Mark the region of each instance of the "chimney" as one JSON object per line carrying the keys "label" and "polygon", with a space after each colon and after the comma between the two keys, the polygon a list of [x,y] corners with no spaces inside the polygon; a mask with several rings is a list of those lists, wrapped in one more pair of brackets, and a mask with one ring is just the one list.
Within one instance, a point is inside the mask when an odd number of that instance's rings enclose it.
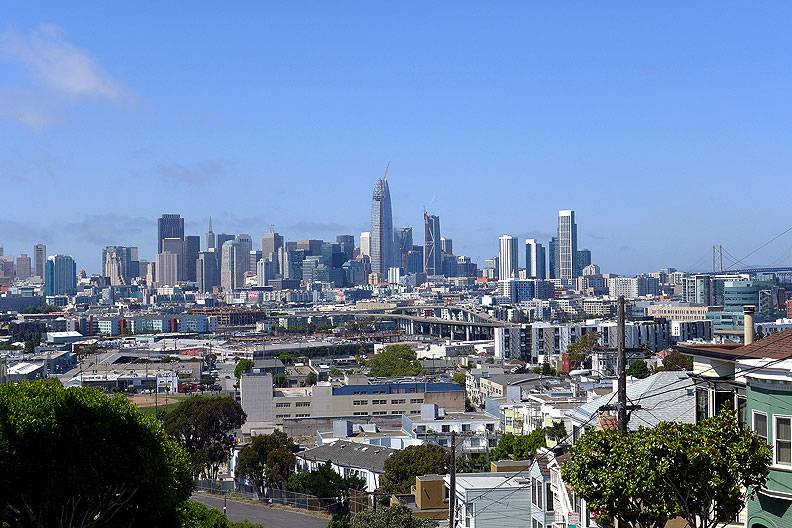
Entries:
{"label": "chimney", "polygon": [[751,305],[745,305],[744,308],[744,345],[749,345],[753,343],[754,339],[754,322],[755,306]]}

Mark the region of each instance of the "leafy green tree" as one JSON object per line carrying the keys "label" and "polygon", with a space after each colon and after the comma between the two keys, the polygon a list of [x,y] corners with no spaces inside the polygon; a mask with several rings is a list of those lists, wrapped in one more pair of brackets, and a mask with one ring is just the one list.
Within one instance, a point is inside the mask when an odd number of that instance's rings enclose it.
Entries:
{"label": "leafy green tree", "polygon": [[254,436],[250,444],[242,448],[239,454],[236,470],[238,476],[249,479],[256,489],[260,497],[264,495],[266,487],[281,487],[289,477],[296,460],[294,455],[295,445],[291,438],[284,432],[275,430],[272,434]]}
{"label": "leafy green tree", "polygon": [[245,358],[238,361],[236,365],[234,370],[234,374],[237,379],[240,379],[242,374],[249,372],[254,368],[254,362],[250,359]]}
{"label": "leafy green tree", "polygon": [[598,518],[606,521],[616,519],[629,526],[662,527],[666,521],[678,516],[686,520],[690,528],[713,528],[727,523],[737,515],[749,495],[766,483],[772,454],[766,442],[739,424],[733,411],[724,409],[714,417],[692,424],[666,422],[625,435],[612,430],[590,431],[572,446],[562,469],[563,478],[598,514]]}
{"label": "leafy green tree", "polygon": [[393,454],[386,459],[384,465],[384,473],[380,480],[380,488],[386,493],[409,493],[411,487],[414,483],[416,476],[428,474],[445,474],[450,462],[449,452],[443,447],[433,444],[424,444],[422,445],[410,446]]}
{"label": "leafy green tree", "polygon": [[349,515],[341,514],[334,514],[331,519],[328,523],[327,528],[351,528],[351,523]]}
{"label": "leafy green tree", "polygon": [[343,372],[339,369],[335,367],[334,367],[330,369],[329,374],[332,377],[337,378],[343,376]]}
{"label": "leafy green tree", "polygon": [[600,332],[588,332],[582,336],[578,341],[572,344],[567,347],[566,354],[570,370],[573,370],[584,366],[590,359],[592,351],[597,347],[600,336]]}
{"label": "leafy green tree", "polygon": [[190,496],[193,486],[188,454],[170,438],[153,418],[145,416],[124,396],[111,397],[96,388],[65,388],[54,380],[5,384],[0,388],[0,518],[21,527],[78,526],[106,527],[127,526],[174,526],[177,522],[177,508]]}
{"label": "leafy green tree", "polygon": [[225,515],[217,509],[208,507],[196,501],[188,500],[181,507],[179,511],[179,528],[262,528],[261,524],[253,524],[247,521],[238,522],[234,523],[229,521]]}
{"label": "leafy green tree", "polygon": [[561,421],[553,421],[551,426],[545,428],[545,437],[551,439],[558,443],[562,442],[566,439],[568,435],[565,424]]}
{"label": "leafy green tree", "polygon": [[283,353],[279,354],[278,359],[283,363],[287,365],[292,363],[293,362],[293,358],[290,354],[286,353]]}
{"label": "leafy green tree", "polygon": [[492,452],[491,457],[494,460],[526,460],[534,456],[538,449],[546,446],[545,431],[542,429],[537,429],[526,435],[516,435],[509,433],[501,435],[498,445]]}
{"label": "leafy green tree", "polygon": [[286,490],[315,496],[324,499],[330,499],[347,496],[350,489],[365,491],[366,483],[363,478],[355,476],[343,477],[334,471],[329,461],[321,465],[315,471],[292,474],[286,486]]}
{"label": "leafy green tree", "polygon": [[30,334],[25,340],[24,343],[24,348],[26,353],[31,353],[35,352],[35,348],[40,344],[41,340],[41,333]]}
{"label": "leafy green tree", "polygon": [[180,402],[178,406],[166,415],[164,424],[165,430],[185,448],[191,457],[195,477],[203,475],[207,478],[216,479],[221,464],[227,462],[231,448],[234,444],[234,430],[239,428],[245,420],[246,416],[239,403],[227,396],[194,395]]}
{"label": "leafy green tree", "polygon": [[689,371],[693,369],[693,361],[692,357],[683,354],[676,350],[674,350],[664,357],[662,366],[663,370],[672,371],[680,371],[684,370]]}
{"label": "leafy green tree", "polygon": [[285,375],[278,373],[280,374],[276,374],[273,378],[273,383],[274,387],[278,387],[279,388],[288,386],[287,385],[287,380]]}
{"label": "leafy green tree", "polygon": [[316,384],[318,380],[316,373],[312,372],[308,372],[310,373],[306,376],[305,382],[305,386],[311,386],[316,385]]}
{"label": "leafy green tree", "polygon": [[453,373],[453,377],[452,380],[459,385],[464,388],[466,387],[466,376],[465,372],[460,371]]}
{"label": "leafy green tree", "polygon": [[384,377],[417,376],[423,374],[424,370],[418,360],[415,352],[407,345],[388,345],[381,351],[373,356],[368,362],[371,377]]}
{"label": "leafy green tree", "polygon": [[355,515],[352,519],[351,528],[432,528],[437,526],[437,522],[427,519],[421,519],[414,517],[409,509],[402,505],[366,510]]}
{"label": "leafy green tree", "polygon": [[627,374],[638,379],[643,379],[649,376],[651,373],[645,361],[639,358],[634,360],[630,365],[627,371]]}

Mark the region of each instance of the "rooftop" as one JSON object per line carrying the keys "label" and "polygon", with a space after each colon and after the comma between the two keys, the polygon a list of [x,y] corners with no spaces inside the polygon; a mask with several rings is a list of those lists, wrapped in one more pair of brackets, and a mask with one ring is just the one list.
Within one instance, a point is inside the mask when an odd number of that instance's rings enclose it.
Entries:
{"label": "rooftop", "polygon": [[340,440],[295,454],[299,458],[323,462],[328,461],[343,466],[369,469],[376,473],[384,473],[384,461],[398,450],[389,448]]}

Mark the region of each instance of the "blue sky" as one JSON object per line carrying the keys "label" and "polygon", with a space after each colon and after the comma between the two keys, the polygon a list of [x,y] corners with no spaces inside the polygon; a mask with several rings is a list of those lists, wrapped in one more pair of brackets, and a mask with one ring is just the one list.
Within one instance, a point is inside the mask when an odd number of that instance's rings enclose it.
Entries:
{"label": "blue sky", "polygon": [[[411,225],[420,233],[423,206],[440,215],[443,234],[454,239],[455,251],[481,261],[497,252],[497,238],[502,232],[548,239],[556,228],[556,210],[571,208],[577,211],[580,243],[607,272],[635,273],[666,266],[707,268],[710,247],[717,242],[739,257],[789,226],[792,185],[792,60],[791,3],[707,2],[646,5],[619,3],[329,2],[97,2],[0,2],[0,185],[3,191],[0,239],[8,255],[28,251],[40,239],[54,252],[71,253],[87,271],[99,271],[100,247],[110,244],[140,245],[142,257],[153,257],[157,216],[163,212],[182,213],[192,234],[202,234],[210,214],[217,232],[249,232],[255,239],[272,224],[289,238],[333,238],[338,233],[367,230],[372,185],[389,160],[395,225]],[[751,263],[792,263],[792,234],[750,258]]]}

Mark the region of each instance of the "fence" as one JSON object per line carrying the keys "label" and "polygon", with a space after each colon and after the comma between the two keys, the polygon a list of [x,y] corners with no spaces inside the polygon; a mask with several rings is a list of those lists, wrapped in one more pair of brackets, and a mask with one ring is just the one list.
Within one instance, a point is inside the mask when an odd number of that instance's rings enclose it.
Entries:
{"label": "fence", "polygon": [[195,490],[216,494],[239,497],[251,500],[259,501],[266,504],[277,504],[304,510],[331,514],[344,512],[346,501],[340,498],[321,498],[310,495],[273,488],[267,488],[262,498],[252,486],[243,484],[228,480],[224,481],[195,480]]}

